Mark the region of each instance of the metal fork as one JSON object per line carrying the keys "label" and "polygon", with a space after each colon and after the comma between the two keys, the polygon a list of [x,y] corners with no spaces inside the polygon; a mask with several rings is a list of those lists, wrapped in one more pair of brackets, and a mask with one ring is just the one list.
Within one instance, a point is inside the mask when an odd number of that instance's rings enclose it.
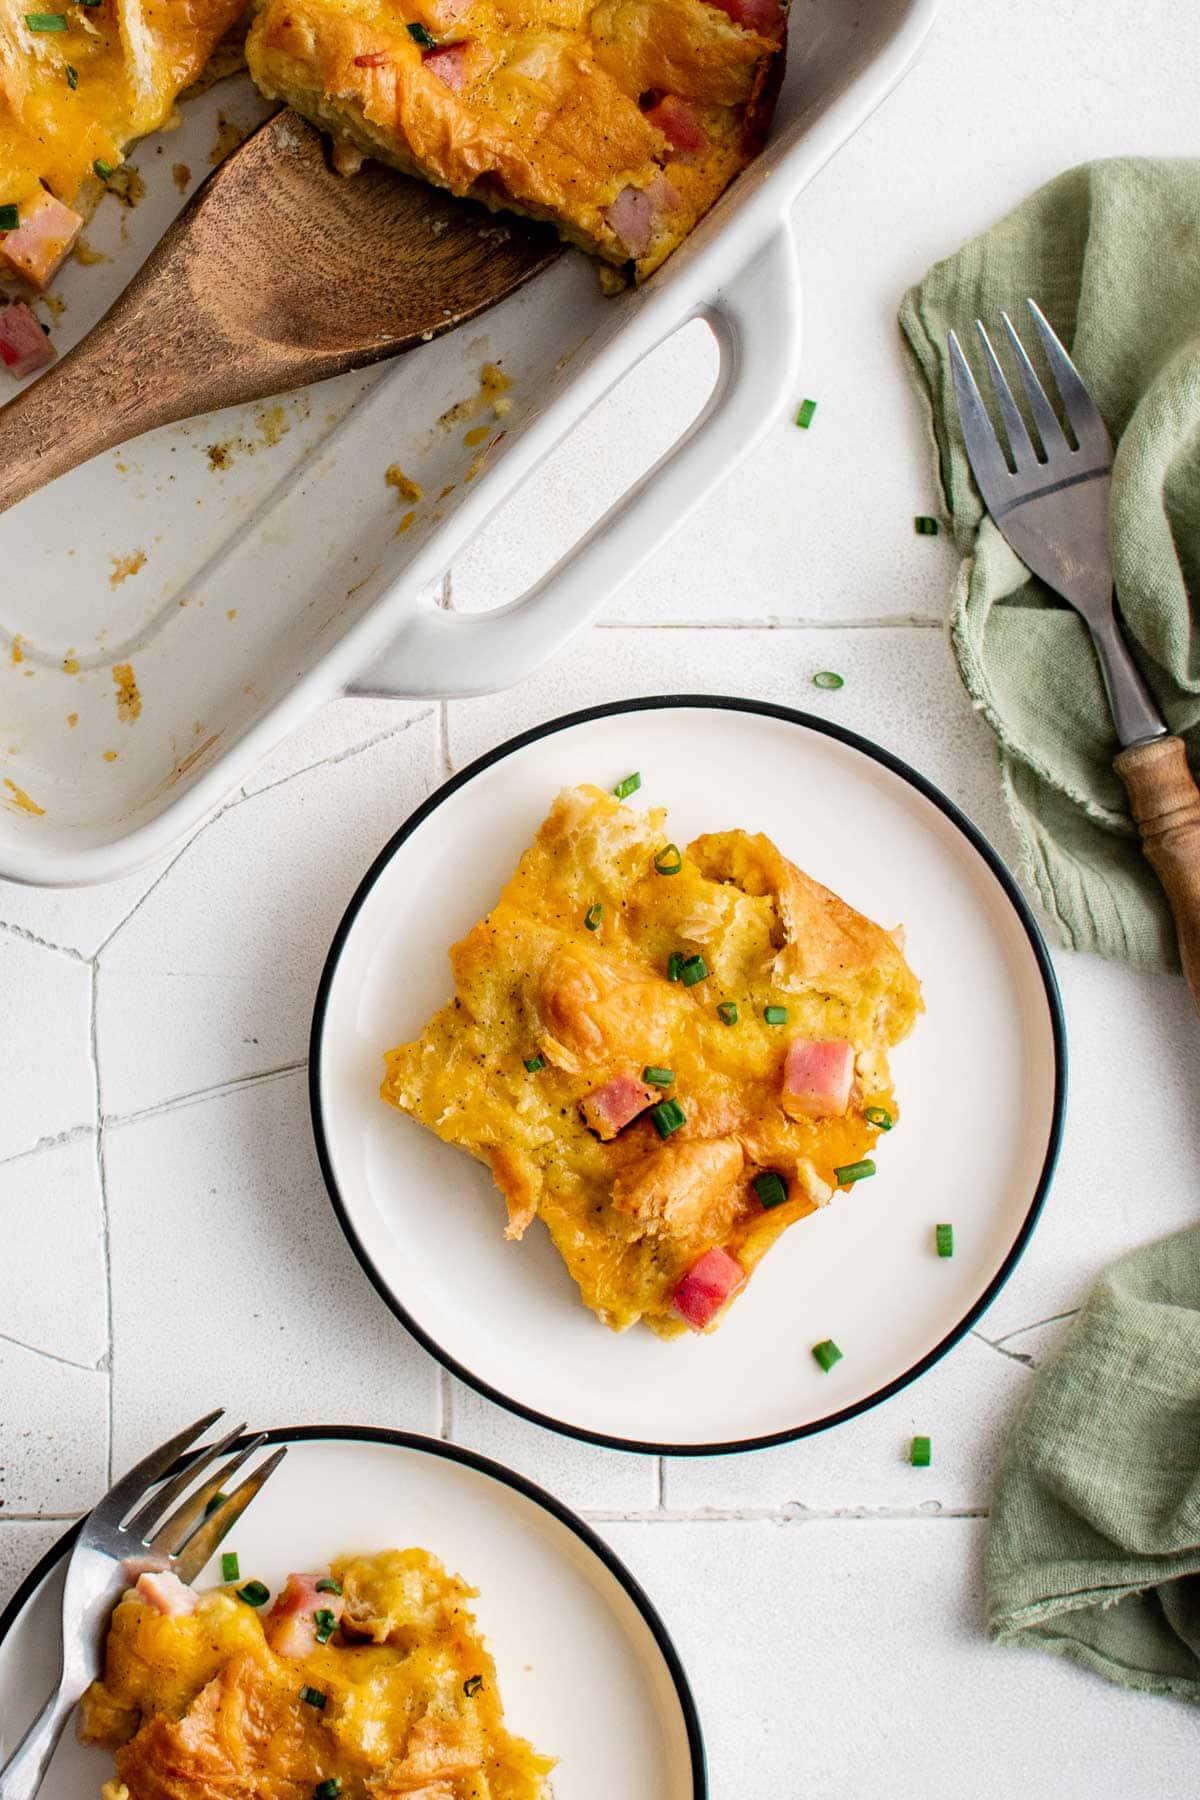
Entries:
{"label": "metal fork", "polygon": [[176,1474],[165,1480],[175,1463],[201,1433],[223,1416],[220,1408],[201,1419],[150,1454],[117,1483],[84,1520],[67,1566],[62,1605],[62,1651],[59,1683],[0,1773],[0,1800],[33,1800],[70,1714],[90,1683],[102,1673],[105,1634],[112,1609],[123,1590],[145,1570],[172,1570],[184,1583],[192,1581],[286,1455],[286,1446],[280,1447],[228,1494],[223,1488],[266,1441],[258,1434],[196,1489],[191,1486],[197,1476],[231,1451],[245,1427],[241,1425],[218,1442],[195,1451]]}
{"label": "metal fork", "polygon": [[1007,460],[957,336],[948,334],[952,378],[967,454],[984,502],[999,530],[1024,563],[1082,615],[1094,645],[1122,751],[1112,764],[1127,790],[1146,854],[1165,889],[1174,916],[1184,971],[1196,1005],[1200,1010],[1200,794],[1189,769],[1183,740],[1170,732],[1127,647],[1115,610],[1108,523],[1113,448],[1104,420],[1070,357],[1033,298],[1027,302],[1075,442],[1071,445],[1021,340],[1005,312],[1001,318],[1040,443],[1037,451],[983,323],[975,321],[1008,445]]}

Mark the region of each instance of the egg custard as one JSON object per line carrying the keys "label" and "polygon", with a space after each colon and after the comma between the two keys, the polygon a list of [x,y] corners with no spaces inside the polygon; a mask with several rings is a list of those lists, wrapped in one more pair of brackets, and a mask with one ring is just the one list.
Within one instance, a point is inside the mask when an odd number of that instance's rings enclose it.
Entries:
{"label": "egg custard", "polygon": [[551,222],[567,240],[643,278],[661,263],[762,145],[782,75],[786,14],[779,0],[260,0],[246,49],[250,70],[263,93],[286,101],[333,136],[344,168],[371,156],[494,209],[513,211]]}
{"label": "egg custard", "polygon": [[144,1574],[114,1609],[106,1645],[104,1678],[87,1689],[81,1706],[80,1739],[114,1751],[118,1777],[103,1786],[104,1800],[392,1800],[549,1800],[552,1761],[506,1730],[494,1664],[468,1606],[476,1592],[422,1548],[339,1559],[326,1574],[292,1575],[268,1612],[268,1589],[253,1579],[198,1595],[171,1574]]}
{"label": "egg custard", "polygon": [[868,1153],[898,1118],[886,1053],[910,1032],[923,1003],[897,939],[796,868],[766,837],[736,830],[704,835],[682,851],[668,841],[664,810],[641,813],[594,786],[561,792],[492,911],[449,952],[457,996],[430,1021],[419,1039],[387,1052],[382,1098],[488,1166],[507,1203],[507,1237],[518,1240],[536,1217],[542,1219],[589,1309],[616,1331],[642,1320],[663,1337],[712,1328],[781,1232],[875,1170]]}

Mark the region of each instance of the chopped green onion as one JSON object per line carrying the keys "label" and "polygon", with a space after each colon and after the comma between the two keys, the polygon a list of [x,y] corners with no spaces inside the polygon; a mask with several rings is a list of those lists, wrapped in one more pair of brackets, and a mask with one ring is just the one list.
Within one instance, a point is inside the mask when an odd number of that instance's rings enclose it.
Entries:
{"label": "chopped green onion", "polygon": [[337,1777],[332,1777],[319,1782],[314,1789],[314,1800],[336,1800],[342,1790],[342,1780]]}
{"label": "chopped green onion", "polygon": [[876,1172],[876,1167],[872,1159],[863,1159],[854,1163],[835,1168],[834,1173],[835,1181],[838,1186],[852,1185],[858,1181],[873,1176]]}
{"label": "chopped green onion", "polygon": [[936,1254],[941,1258],[948,1258],[954,1255],[954,1228],[952,1223],[938,1223],[935,1228]]}
{"label": "chopped green onion", "polygon": [[229,1584],[237,1582],[240,1578],[239,1558],[237,1552],[227,1552],[222,1555],[222,1581]]}
{"label": "chopped green onion", "polygon": [[325,1709],[327,1701],[327,1695],[322,1691],[307,1685],[301,1688],[300,1697],[303,1702],[321,1711]]}
{"label": "chopped green onion", "polygon": [[6,232],[16,230],[19,224],[19,207],[15,204],[0,205],[0,231]]}
{"label": "chopped green onion", "polygon": [[765,1171],[753,1179],[752,1186],[763,1207],[769,1210],[785,1202],[787,1198],[787,1187],[783,1178],[776,1171]]}
{"label": "chopped green onion", "polygon": [[323,1644],[329,1640],[337,1626],[337,1618],[333,1611],[327,1608],[321,1608],[314,1611],[313,1617],[317,1642]]}
{"label": "chopped green onion", "polygon": [[763,1012],[763,1017],[766,1023],[772,1026],[780,1026],[786,1024],[788,1019],[788,1008],[776,1005],[768,1005]]}
{"label": "chopped green onion", "polygon": [[810,398],[806,398],[801,405],[796,416],[795,424],[802,429],[808,429],[811,423],[817,407],[817,402]]}
{"label": "chopped green onion", "polygon": [[931,1440],[929,1436],[913,1436],[911,1444],[910,1460],[913,1466],[920,1467],[928,1467],[931,1463]]}
{"label": "chopped green onion", "polygon": [[678,1100],[670,1099],[653,1106],[648,1114],[660,1138],[665,1139],[685,1123],[686,1116]]}
{"label": "chopped green onion", "polygon": [[108,180],[115,172],[115,165],[110,164],[102,159],[96,158],[92,166],[95,173],[101,180]]}
{"label": "chopped green onion", "polygon": [[589,908],[585,916],[585,924],[587,929],[594,932],[598,929],[603,917],[603,906],[597,902]]}
{"label": "chopped green onion", "polygon": [[340,1597],[343,1593],[342,1584],[331,1577],[324,1577],[315,1582],[316,1592],[329,1593]]}
{"label": "chopped green onion", "polygon": [[678,981],[681,977],[684,960],[682,953],[673,951],[668,958],[667,977],[669,981]]}
{"label": "chopped green onion", "polygon": [[885,1132],[890,1131],[893,1126],[893,1120],[891,1115],[885,1108],[873,1106],[864,1109],[864,1117],[872,1125]]}
{"label": "chopped green onion", "polygon": [[206,1519],[222,1506],[229,1497],[223,1492],[218,1492],[211,1497],[204,1508],[204,1518]]}
{"label": "chopped green onion", "polygon": [[544,1069],[546,1065],[544,1056],[537,1054],[531,1058],[524,1060],[524,1067],[527,1072],[534,1074],[539,1072]]}
{"label": "chopped green onion", "polygon": [[435,48],[436,40],[423,24],[415,22],[407,24],[407,29],[411,38],[423,49]]}
{"label": "chopped green onion", "polygon": [[929,516],[917,515],[914,520],[915,531],[919,535],[939,535],[939,525],[937,519]]}
{"label": "chopped green onion", "polygon": [[61,33],[67,30],[67,19],[63,13],[26,13],[25,22],[30,31],[40,33]]}
{"label": "chopped green onion", "polygon": [[726,1026],[732,1026],[738,1022],[738,1009],[736,1004],[731,1002],[719,1003],[716,1009],[717,1015]]}
{"label": "chopped green onion", "polygon": [[65,74],[68,86],[73,91],[77,89],[79,79],[77,70],[71,64],[65,64]]}
{"label": "chopped green onion", "polygon": [[641,779],[640,772],[633,772],[619,782],[613,790],[616,797],[620,800],[626,799],[633,793],[639,790],[641,786]]}
{"label": "chopped green onion", "polygon": [[264,1604],[270,1597],[270,1591],[261,1581],[251,1580],[237,1590],[237,1597],[249,1606],[258,1607]]}
{"label": "chopped green onion", "polygon": [[812,678],[813,685],[820,689],[829,690],[838,690],[844,686],[844,678],[838,673],[828,670],[816,672]]}
{"label": "chopped green onion", "polygon": [[468,1697],[473,1697],[481,1690],[483,1683],[483,1677],[477,1674],[467,1679],[463,1685],[463,1692]]}
{"label": "chopped green onion", "polygon": [[673,1084],[675,1077],[672,1070],[654,1065],[647,1065],[643,1070],[642,1078],[648,1085],[667,1087]]}
{"label": "chopped green onion", "polygon": [[678,846],[673,843],[669,843],[656,854],[654,861],[654,868],[659,874],[669,876],[680,872],[682,865],[682,858]]}
{"label": "chopped green onion", "polygon": [[703,957],[699,955],[692,955],[683,960],[680,971],[680,978],[684,985],[690,987],[707,978],[709,971],[706,963]]}
{"label": "chopped green onion", "polygon": [[829,1372],[836,1362],[842,1359],[843,1353],[833,1340],[828,1339],[812,1346],[812,1355],[823,1371]]}

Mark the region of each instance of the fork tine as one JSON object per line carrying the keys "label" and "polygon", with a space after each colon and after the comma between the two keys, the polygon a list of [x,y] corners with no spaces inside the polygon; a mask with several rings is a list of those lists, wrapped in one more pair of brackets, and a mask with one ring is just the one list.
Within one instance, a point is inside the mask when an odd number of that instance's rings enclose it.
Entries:
{"label": "fork tine", "polygon": [[259,1433],[252,1438],[232,1461],[221,1468],[186,1498],[158,1527],[148,1545],[149,1550],[171,1557],[181,1550],[196,1528],[202,1524],[208,1508],[215,1498],[225,1490],[225,1485],[264,1443],[266,1434]]}
{"label": "fork tine", "polygon": [[1113,450],[1111,439],[1099,410],[1068,353],[1036,302],[1029,297],[1026,303],[1040,337],[1049,364],[1057,384],[1066,414],[1081,448],[1094,455],[1112,458]]}
{"label": "fork tine", "polygon": [[992,496],[1003,496],[1010,474],[993,427],[975,380],[955,332],[951,330],[949,337],[951,368],[957,406],[970,465],[986,502],[992,506]]}
{"label": "fork tine", "polygon": [[197,1475],[231,1447],[245,1429],[244,1422],[209,1447],[198,1450],[179,1473],[154,1491],[138,1512],[126,1522],[125,1529],[143,1542],[167,1510],[191,1485]]}
{"label": "fork tine", "polygon": [[1073,454],[1043,386],[1007,313],[1002,311],[1001,319],[1013,350],[1021,380],[1024,387],[1047,462]]}
{"label": "fork tine", "polygon": [[223,1415],[223,1409],[218,1408],[179,1433],[151,1452],[114,1485],[94,1511],[107,1521],[118,1525],[131,1507],[145,1495],[146,1491],[162,1478],[196,1439]]}
{"label": "fork tine", "polygon": [[282,1445],[258,1468],[245,1478],[221,1506],[200,1523],[197,1529],[181,1548],[174,1560],[174,1570],[181,1580],[190,1583],[196,1578],[224,1537],[255,1498],[286,1456],[288,1445]]}
{"label": "fork tine", "polygon": [[999,362],[983,322],[976,320],[976,329],[982,344],[992,385],[1002,417],[1013,461],[1018,472],[1026,473],[1037,465],[1038,457],[1006,376]]}

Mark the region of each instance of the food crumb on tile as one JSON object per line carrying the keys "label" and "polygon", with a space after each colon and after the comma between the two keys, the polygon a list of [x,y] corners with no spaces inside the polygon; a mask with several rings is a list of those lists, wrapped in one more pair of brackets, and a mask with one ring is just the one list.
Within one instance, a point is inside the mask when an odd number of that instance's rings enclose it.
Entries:
{"label": "food crumb on tile", "polygon": [[385,472],[385,482],[396,490],[401,501],[418,502],[423,498],[424,491],[421,485],[410,478],[397,463],[392,463]]}
{"label": "food crumb on tile", "polygon": [[4,802],[15,810],[19,810],[35,816],[44,816],[45,809],[34,801],[25,791],[9,778],[5,776],[4,785],[12,796]]}
{"label": "food crumb on tile", "polygon": [[110,584],[114,589],[130,577],[136,574],[145,566],[147,558],[144,550],[140,549],[124,557],[110,557],[114,572],[109,576]]}
{"label": "food crumb on tile", "polygon": [[117,691],[116,698],[118,716],[122,723],[132,723],[141,715],[142,701],[133,668],[130,663],[122,663],[112,666],[112,674]]}
{"label": "food crumb on tile", "polygon": [[182,162],[178,162],[173,165],[172,173],[174,182],[179,192],[184,193],[189,185],[191,178],[191,171],[189,166]]}

